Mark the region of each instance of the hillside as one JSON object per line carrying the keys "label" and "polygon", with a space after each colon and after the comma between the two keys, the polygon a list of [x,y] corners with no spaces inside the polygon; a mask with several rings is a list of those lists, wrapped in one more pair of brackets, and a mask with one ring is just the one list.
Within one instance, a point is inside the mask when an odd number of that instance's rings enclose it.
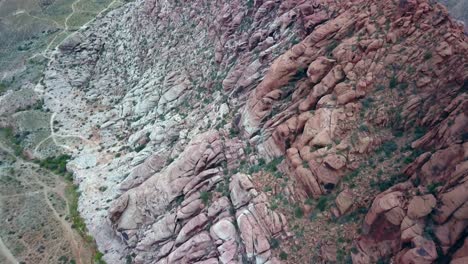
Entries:
{"label": "hillside", "polygon": [[71,172],[81,194],[78,208],[106,263],[466,263],[468,259],[468,129],[468,41],[462,24],[451,18],[446,7],[430,0],[357,0],[353,1],[315,0],[184,1],[136,0],[109,11],[65,39],[53,52],[40,80],[35,87],[36,96],[44,101],[35,110],[46,116],[23,121],[21,107],[35,104],[32,96],[18,96],[1,110],[7,114],[0,120],[20,135],[23,155],[31,159],[44,159],[66,153],[72,156],[66,167]]}

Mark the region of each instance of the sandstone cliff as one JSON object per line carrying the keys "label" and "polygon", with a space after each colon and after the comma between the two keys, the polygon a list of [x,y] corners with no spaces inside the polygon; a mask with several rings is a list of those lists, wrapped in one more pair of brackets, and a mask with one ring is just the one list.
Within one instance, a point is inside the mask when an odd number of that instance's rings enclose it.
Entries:
{"label": "sandstone cliff", "polygon": [[[462,264],[467,262],[468,184],[467,106],[468,45],[463,26],[451,19],[445,7],[429,0],[337,1],[328,0],[242,1],[186,1],[138,0],[113,11],[67,39],[59,47],[45,73],[43,84],[45,107],[51,111],[56,130],[55,137],[75,158],[69,165],[82,192],[80,210],[107,263],[326,263],[375,263],[392,259],[396,263],[432,263],[436,260]],[[47,155],[45,149],[37,155]]]}

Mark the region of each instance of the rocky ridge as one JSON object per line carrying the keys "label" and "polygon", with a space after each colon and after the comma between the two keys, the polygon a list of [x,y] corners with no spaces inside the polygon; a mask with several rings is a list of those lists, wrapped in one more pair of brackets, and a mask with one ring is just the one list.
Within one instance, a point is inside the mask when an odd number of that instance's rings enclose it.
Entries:
{"label": "rocky ridge", "polygon": [[[108,263],[265,263],[310,261],[312,250],[296,248],[301,234],[290,232],[300,215],[321,209],[324,219],[339,219],[332,227],[364,206],[362,223],[345,224],[347,244],[341,250],[330,244],[311,243],[320,247],[319,262],[376,263],[390,258],[397,263],[430,263],[443,259],[463,264],[468,255],[466,241],[468,192],[466,159],[468,46],[463,26],[452,20],[443,6],[426,0],[390,1],[219,1],[173,2],[148,0],[133,2],[113,11],[66,40],[54,55],[43,79],[45,106],[54,113],[54,125],[66,148],[75,154],[70,166],[82,192],[80,210]],[[377,179],[383,174],[378,190],[367,189],[369,179]],[[335,197],[332,207],[320,206],[323,197]],[[337,251],[350,250],[349,258],[339,259]],[[357,174],[372,159],[367,175]],[[276,199],[280,194],[283,205],[278,207]],[[47,155],[47,151],[38,149],[38,155]],[[65,141],[68,135],[80,140]],[[317,240],[320,234],[306,233]],[[295,206],[293,216],[287,206]]]}

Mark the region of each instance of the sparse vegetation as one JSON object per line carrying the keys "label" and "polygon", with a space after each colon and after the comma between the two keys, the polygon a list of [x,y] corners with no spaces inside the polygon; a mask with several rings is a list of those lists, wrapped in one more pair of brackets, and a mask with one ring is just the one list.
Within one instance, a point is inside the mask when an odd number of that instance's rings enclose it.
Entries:
{"label": "sparse vegetation", "polygon": [[139,145],[136,147],[135,148],[134,150],[137,152],[140,152],[142,150],[146,147],[147,143]]}
{"label": "sparse vegetation", "polygon": [[55,157],[49,157],[45,159],[38,161],[37,161],[40,166],[63,176],[69,177],[67,174],[66,165],[71,156],[67,155],[64,155],[66,154]]}
{"label": "sparse vegetation", "polygon": [[395,75],[393,76],[392,76],[389,82],[389,87],[392,89],[396,87],[397,87],[398,83],[397,77]]}
{"label": "sparse vegetation", "polygon": [[0,83],[0,96],[4,94],[7,90],[7,88],[6,84],[5,84],[1,82]]}
{"label": "sparse vegetation", "polygon": [[414,131],[414,139],[418,139],[425,135],[427,132],[427,128],[419,126],[416,126],[416,127]]}
{"label": "sparse vegetation", "polygon": [[103,255],[104,254],[98,251],[94,256],[93,261],[94,259],[94,264],[105,264],[106,262],[102,259]]}
{"label": "sparse vegetation", "polygon": [[433,182],[428,185],[427,184],[427,189],[429,193],[434,194],[438,193],[437,192],[437,188],[443,185],[442,184],[442,183]]}
{"label": "sparse vegetation", "polygon": [[0,128],[0,135],[8,142],[10,147],[13,149],[14,155],[18,157],[22,156],[23,151],[22,142],[23,136],[19,135],[20,134],[15,134],[12,128]]}
{"label": "sparse vegetation", "polygon": [[202,200],[203,204],[208,205],[211,200],[212,196],[212,193],[211,192],[203,191],[200,194],[200,199]]}
{"label": "sparse vegetation", "polygon": [[278,239],[274,238],[273,237],[270,241],[270,245],[272,249],[276,249],[279,248],[280,242]]}
{"label": "sparse vegetation", "polygon": [[283,260],[287,260],[288,258],[288,254],[286,253],[287,252],[281,251],[279,255],[280,259]]}
{"label": "sparse vegetation", "polygon": [[406,178],[403,174],[395,174],[389,177],[389,178],[378,181],[372,180],[370,185],[372,186],[370,187],[376,188],[381,192],[386,190],[398,183],[402,182],[407,179]]}
{"label": "sparse vegetation", "polygon": [[302,218],[304,215],[304,213],[301,207],[300,206],[296,206],[294,210],[294,214],[296,218]]}
{"label": "sparse vegetation", "polygon": [[382,144],[383,145],[379,148],[378,152],[382,152],[388,157],[392,156],[398,150],[398,146],[395,141],[387,141]]}
{"label": "sparse vegetation", "polygon": [[329,204],[329,197],[328,197],[324,195],[320,197],[317,203],[316,208],[317,210],[321,211],[325,211],[327,208]]}
{"label": "sparse vegetation", "polygon": [[432,57],[432,53],[429,51],[425,53],[424,56],[424,60],[430,60]]}
{"label": "sparse vegetation", "polygon": [[331,54],[335,48],[339,45],[339,42],[335,40],[333,40],[326,48],[325,52],[329,58],[330,57],[332,56]]}

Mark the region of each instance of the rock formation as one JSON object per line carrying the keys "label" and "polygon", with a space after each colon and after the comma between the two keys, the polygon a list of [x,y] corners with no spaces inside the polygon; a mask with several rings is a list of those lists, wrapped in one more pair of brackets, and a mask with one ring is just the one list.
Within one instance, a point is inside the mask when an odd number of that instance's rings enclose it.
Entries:
{"label": "rock formation", "polygon": [[[63,142],[74,155],[69,165],[82,192],[80,210],[107,263],[306,263],[337,262],[370,263],[391,259],[396,263],[432,263],[440,258],[463,264],[467,260],[468,190],[467,100],[468,60],[468,43],[463,26],[451,19],[445,6],[428,0],[363,0],[347,1],[315,0],[183,1],[137,0],[110,12],[63,42],[46,70],[43,82],[45,105],[61,125],[57,130],[60,135],[80,135],[80,140]],[[315,231],[307,228],[316,216],[330,220]],[[345,236],[345,245],[336,245],[337,236]],[[333,231],[341,225],[346,229],[343,234]],[[316,233],[326,226],[331,234]],[[312,247],[319,247],[316,260]],[[342,259],[343,252],[351,252],[347,259]],[[304,214],[312,216],[304,223]],[[349,223],[347,219],[357,219],[357,223]]]}

